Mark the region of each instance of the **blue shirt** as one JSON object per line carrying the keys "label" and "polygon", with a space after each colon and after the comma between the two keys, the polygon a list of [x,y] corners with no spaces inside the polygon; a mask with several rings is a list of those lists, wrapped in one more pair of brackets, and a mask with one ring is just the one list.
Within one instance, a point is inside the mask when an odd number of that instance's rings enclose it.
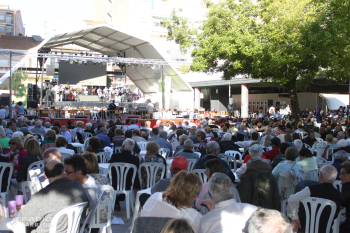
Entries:
{"label": "blue shirt", "polygon": [[68,130],[64,132],[62,132],[59,134],[66,138],[69,144],[72,143],[72,139],[71,134]]}
{"label": "blue shirt", "polygon": [[139,129],[139,126],[135,124],[132,124],[128,126],[127,129],[130,130],[135,129]]}
{"label": "blue shirt", "polygon": [[167,140],[163,138],[159,138],[159,139],[152,140],[158,143],[160,148],[169,148],[170,150],[170,157],[172,157],[173,149],[172,144],[167,141]]}
{"label": "blue shirt", "polygon": [[106,144],[106,146],[110,146],[111,142],[110,143],[110,138],[106,135],[102,133],[99,134],[95,137],[98,137],[100,140],[105,142]]}
{"label": "blue shirt", "polygon": [[17,109],[18,113],[19,114],[24,114],[25,113],[24,110],[24,106],[20,105],[20,107],[19,105]]}

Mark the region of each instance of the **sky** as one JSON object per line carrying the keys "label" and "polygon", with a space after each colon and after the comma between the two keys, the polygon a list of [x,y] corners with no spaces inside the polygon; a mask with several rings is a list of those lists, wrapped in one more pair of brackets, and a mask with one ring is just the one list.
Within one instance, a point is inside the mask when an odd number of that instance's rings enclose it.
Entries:
{"label": "sky", "polygon": [[0,5],[9,5],[10,9],[17,9],[21,10],[22,20],[25,27],[25,34],[28,36],[39,35],[45,38],[45,20],[46,22],[46,33],[47,37],[54,34],[77,30],[83,19],[89,20],[93,20],[93,10],[94,0],[1,0]]}

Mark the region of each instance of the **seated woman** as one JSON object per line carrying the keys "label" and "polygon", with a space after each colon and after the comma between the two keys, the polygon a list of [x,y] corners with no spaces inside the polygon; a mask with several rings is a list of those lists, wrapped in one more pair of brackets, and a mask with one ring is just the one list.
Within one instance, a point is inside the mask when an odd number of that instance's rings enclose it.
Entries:
{"label": "seated woman", "polygon": [[271,165],[273,169],[274,168],[281,162],[285,160],[286,160],[285,153],[287,149],[287,148],[292,147],[288,144],[290,143],[283,142],[285,143],[280,143],[279,150],[280,154],[275,157],[274,156],[274,160],[273,158]]}
{"label": "seated woman", "polygon": [[88,142],[89,143],[87,148],[86,148],[85,152],[92,152],[96,154],[101,152],[105,152],[104,151],[101,147],[100,149],[100,139],[97,137],[93,136],[92,138],[91,136]]}
{"label": "seated woman", "polygon": [[110,185],[109,179],[106,176],[99,174],[98,158],[95,153],[91,152],[83,152],[85,153],[81,154],[85,161],[87,169],[87,173],[95,179],[95,183],[98,185]]}
{"label": "seated woman", "polygon": [[[207,175],[208,181],[212,175],[216,172],[223,173],[223,167],[222,163],[220,159],[209,159],[204,165],[206,168],[205,174]],[[200,193],[196,199],[195,205],[197,210],[201,210],[202,208],[202,206],[201,204],[209,190],[208,182],[204,182],[206,183],[203,183]],[[202,209],[205,209],[205,212],[199,211],[203,214],[207,214],[205,213],[209,212],[207,208],[204,208]]]}
{"label": "seated woman", "polygon": [[[161,163],[165,165],[165,172],[166,170],[166,160],[160,155],[158,153],[159,148],[160,148],[157,142],[151,141],[147,143],[146,147],[146,151],[145,158],[141,160],[141,163]],[[141,189],[143,189],[147,188],[147,171],[143,168],[141,168],[141,180],[142,178],[141,185]],[[160,168],[157,172],[156,177],[156,182],[163,178],[163,177],[161,177],[162,170]],[[165,178],[165,175],[166,171],[164,174],[164,178]]]}
{"label": "seated woman", "polygon": [[158,192],[155,193],[148,199],[143,207],[143,210],[141,214],[142,217],[165,217],[178,219],[183,218],[189,221],[195,230],[195,232],[199,232],[199,226],[202,215],[197,211],[190,206],[195,200],[201,188],[201,182],[198,176],[191,172],[182,171],[177,173],[171,181],[170,185],[164,193]]}
{"label": "seated woman", "polygon": [[288,133],[284,134],[284,141],[290,145],[292,148],[293,146],[293,140],[294,142],[292,135]]}
{"label": "seated woman", "polygon": [[200,142],[198,146],[196,145],[193,146],[196,148],[195,152],[201,152],[201,153],[203,157],[206,153],[206,145],[207,143],[206,138],[206,134],[202,131],[198,131],[196,134],[198,141]]}
{"label": "seated woman", "polygon": [[[332,152],[333,150],[331,149],[331,145],[333,145],[333,135],[331,134],[327,134],[326,137],[327,146],[325,147],[324,151],[321,156],[323,158],[326,160],[331,161]],[[327,156],[327,150],[329,150],[328,154],[328,158],[327,158],[326,154]]]}
{"label": "seated woman", "polygon": [[206,127],[205,128],[206,137],[214,137],[214,135],[211,131],[211,128],[208,126]]}
{"label": "seated woman", "polygon": [[26,150],[28,155],[24,156],[21,160],[19,164],[18,174],[16,180],[17,178],[17,182],[27,181],[28,179],[27,175],[28,171],[28,167],[33,163],[42,160],[41,151],[41,149],[38,140],[35,138],[29,138],[31,139],[26,140],[25,147]]}
{"label": "seated woman", "polygon": [[[302,170],[301,166],[298,164],[295,161],[299,154],[297,149],[292,147],[288,147],[285,151],[285,161],[282,161],[279,163],[277,165],[272,171],[273,176],[274,175],[277,182],[278,184],[279,176],[280,174],[285,171],[288,170],[292,169],[292,168],[296,170]],[[281,145],[284,143],[281,143],[280,146],[281,149]]]}
{"label": "seated woman", "polygon": [[[314,160],[312,152],[309,149],[305,148],[301,148],[299,152],[300,161],[298,162],[297,162],[301,167],[301,169],[305,172],[306,172],[313,169],[317,169],[317,163],[315,159]],[[306,179],[310,179],[310,175],[307,175]]]}
{"label": "seated woman", "polygon": [[9,144],[10,148],[4,155],[4,157],[8,157],[9,158],[9,162],[13,164],[14,166],[14,168],[12,177],[14,180],[17,176],[19,168],[19,164],[20,164],[22,158],[27,155],[26,149],[24,148],[22,139],[18,137],[14,137],[10,139]]}
{"label": "seated woman", "polygon": [[1,144],[2,148],[6,148],[10,146],[9,145],[10,138],[7,138],[5,132],[4,128],[0,127],[0,146]]}
{"label": "seated woman", "polygon": [[[46,140],[45,140],[41,142],[41,146],[48,143],[55,143],[56,137],[56,132],[53,130],[48,130],[46,133]],[[54,126],[53,128],[55,128]]]}

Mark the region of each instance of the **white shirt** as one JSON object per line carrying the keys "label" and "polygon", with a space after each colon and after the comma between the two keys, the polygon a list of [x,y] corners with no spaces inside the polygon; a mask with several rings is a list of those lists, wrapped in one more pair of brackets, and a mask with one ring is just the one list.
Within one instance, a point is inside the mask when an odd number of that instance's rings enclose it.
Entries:
{"label": "white shirt", "polygon": [[249,148],[251,143],[256,142],[254,140],[251,140],[247,141],[237,141],[236,144],[241,147],[245,149],[246,150]]}
{"label": "white shirt", "polygon": [[0,109],[0,117],[1,119],[5,119],[6,115],[6,110],[4,109]]}
{"label": "white shirt", "polygon": [[64,153],[72,155],[74,155],[74,150],[68,149],[64,147],[59,147],[58,150],[60,153]]}
{"label": "white shirt", "polygon": [[154,105],[152,103],[148,103],[147,108],[146,106],[146,110],[149,112],[147,113],[151,113],[149,114],[153,113]]}
{"label": "white shirt", "polygon": [[212,210],[201,218],[199,229],[199,233],[229,232],[234,233],[241,233],[243,228],[245,227],[246,222],[250,217],[255,210],[259,209],[255,206],[250,204],[244,203],[238,203],[233,199],[220,202],[215,205],[215,209]]}
{"label": "white shirt", "polygon": [[350,146],[350,138],[349,138],[345,141],[347,141],[347,145]]}
{"label": "white shirt", "polygon": [[202,216],[199,212],[192,208],[184,208],[178,209],[172,205],[168,203],[162,199],[162,194],[164,193],[158,192],[157,192],[150,196],[150,197],[147,201],[143,207],[143,210],[141,214],[142,217],[163,217],[174,218],[178,219],[183,218],[189,221],[189,222],[193,227],[196,233],[197,231],[198,233],[200,221],[202,217]]}
{"label": "white shirt", "polygon": [[287,216],[291,218],[292,220],[299,219],[298,213],[299,211],[299,205],[300,201],[306,198],[311,196],[311,193],[309,187],[305,187],[304,189],[299,192],[295,194],[290,196],[288,200],[287,211]]}

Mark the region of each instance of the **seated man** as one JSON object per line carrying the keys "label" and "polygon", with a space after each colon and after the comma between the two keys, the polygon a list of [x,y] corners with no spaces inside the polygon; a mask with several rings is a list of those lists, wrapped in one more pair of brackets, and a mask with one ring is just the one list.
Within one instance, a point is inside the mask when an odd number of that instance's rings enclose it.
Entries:
{"label": "seated man", "polygon": [[224,153],[229,150],[239,151],[238,146],[230,139],[232,139],[232,135],[229,133],[225,133],[223,136],[221,141],[219,141],[219,145],[221,149],[220,152],[220,153]]}
{"label": "seated man", "polygon": [[[58,149],[56,148],[50,148],[46,150],[45,150],[43,158],[44,162],[44,166],[45,165],[52,160],[56,160],[60,162],[61,162],[61,155]],[[42,168],[40,168],[41,173],[39,175],[38,173],[38,178],[41,183],[41,184],[43,188],[47,186],[49,184],[49,180],[45,177],[44,172],[44,167]],[[36,167],[32,168],[35,169],[39,169]]]}
{"label": "seated man", "polygon": [[235,177],[232,172],[227,163],[219,158],[218,157],[220,150],[219,144],[215,141],[210,141],[210,142],[206,144],[206,152],[207,154],[198,160],[194,166],[193,169],[206,169],[204,165],[208,160],[213,159],[220,159],[223,165],[224,173],[230,177],[233,183],[235,181]]}
{"label": "seated man", "polygon": [[161,131],[159,135],[159,139],[152,140],[156,142],[157,142],[160,148],[169,148],[170,150],[169,158],[170,157],[172,157],[172,152],[173,154],[172,149],[173,151],[172,145],[171,143],[167,141],[167,133],[165,131]]}
{"label": "seated man", "polygon": [[[334,219],[337,218],[341,205],[344,201],[344,197],[342,195],[338,190],[333,187],[333,183],[337,176],[337,172],[336,168],[331,165],[326,165],[321,168],[319,175],[319,184],[313,185],[306,187],[301,191],[290,196],[288,200],[287,211],[287,216],[291,218],[293,227],[293,232],[298,232],[300,228],[303,233],[305,231],[306,217],[304,206],[299,202],[303,199],[309,197],[315,197],[327,199],[334,201],[337,207]],[[330,209],[325,209],[322,214],[319,221],[319,232],[322,233],[326,232],[326,229],[330,213]]]}
{"label": "seated man", "polygon": [[84,188],[90,203],[95,203],[98,198],[100,194],[100,189],[96,186],[95,179],[91,176],[87,174],[87,169],[84,158],[82,156],[78,155],[73,155],[75,156],[71,156],[64,159],[64,176],[69,179],[74,181],[78,181],[82,186]]}
{"label": "seated man", "polygon": [[341,150],[337,152],[336,152],[333,164],[331,165],[334,166],[337,170],[338,174],[336,180],[337,180],[341,179],[339,178],[340,174],[340,165],[345,162],[349,161],[349,159],[346,151],[342,150]]}
{"label": "seated man", "polygon": [[[138,171],[139,165],[139,159],[138,157],[131,154],[136,143],[132,140],[133,139],[128,138],[123,141],[123,142],[121,150],[121,153],[117,153],[113,154],[109,162],[111,163],[120,162],[134,164],[137,168]],[[132,185],[132,174],[133,172],[131,168],[128,174],[127,173],[126,182],[126,190],[130,190],[130,189]],[[112,171],[112,185],[116,190],[117,188],[118,179],[117,181],[117,175],[114,169]],[[118,195],[115,202],[115,208],[116,210],[120,210],[120,208],[119,201],[123,201],[125,197],[124,195]],[[139,179],[137,174],[134,182],[134,186],[135,190],[140,189]]]}
{"label": "seated man", "polygon": [[315,137],[315,135],[313,131],[309,131],[308,136],[308,138],[307,136],[304,140],[303,138],[303,143],[308,144],[311,148],[316,141],[317,144],[317,141]]}
{"label": "seated man", "polygon": [[95,136],[97,137],[106,144],[104,145],[106,146],[110,146],[111,142],[110,143],[110,139],[107,135],[107,131],[108,132],[106,128],[104,127],[102,127],[99,132],[101,132],[97,135]]}
{"label": "seated man", "polygon": [[[49,184],[34,195],[33,195],[28,203],[20,208],[18,215],[18,221],[27,225],[36,227],[35,232],[49,232],[50,224],[54,215],[63,209],[83,202],[88,202],[88,198],[82,186],[79,182],[72,181],[64,177],[64,168],[63,164],[56,160],[52,160],[45,165],[45,177],[49,180]],[[67,222],[61,217],[58,222],[56,232],[66,232],[67,228]]]}
{"label": "seated man", "polygon": [[149,136],[148,141],[152,141],[156,139],[159,139],[158,134],[159,131],[158,128],[153,128],[150,133],[150,138]]}
{"label": "seated man", "polygon": [[258,133],[254,132],[251,135],[251,140],[241,141],[237,141],[236,144],[241,147],[244,148],[245,151],[247,151],[247,150],[251,144],[252,142],[256,142],[259,138],[259,137]]}
{"label": "seated man", "polygon": [[60,135],[66,138],[68,142],[67,144],[70,143],[72,143],[72,138],[71,134],[68,130],[68,129],[67,125],[63,124],[60,131]]}
{"label": "seated man", "polygon": [[258,209],[256,206],[250,204],[242,203],[237,203],[234,198],[234,188],[233,184],[228,176],[222,173],[214,173],[209,181],[209,192],[212,200],[201,201],[206,204],[210,210],[210,212],[203,216],[200,221],[200,225],[199,232],[205,233],[206,232],[241,232],[245,225],[245,222],[248,220],[252,213]]}
{"label": "seated man", "polygon": [[269,172],[273,171],[271,165],[263,161],[262,160],[263,148],[259,145],[254,145],[249,148],[249,153],[251,158],[247,163],[243,163],[241,167],[237,169],[236,174],[240,179],[244,177],[247,174],[254,172]]}
{"label": "seated man", "polygon": [[194,145],[192,140],[191,139],[187,139],[183,144],[183,146],[184,150],[180,152],[177,153],[176,156],[181,156],[186,159],[199,159],[199,155],[193,152],[192,150]]}
{"label": "seated man", "polygon": [[275,233],[292,233],[292,226],[286,216],[281,213],[280,211],[268,209],[260,208],[254,212],[246,223],[245,227],[243,231],[245,233],[258,233],[262,232]]}
{"label": "seated man", "polygon": [[[131,140],[132,136],[132,131],[130,130],[126,130],[124,136],[125,134],[125,139],[130,138]],[[134,151],[134,155],[135,154],[141,153],[139,152],[141,151],[138,145],[136,144],[138,143],[135,143],[133,151]],[[115,142],[114,146],[117,147],[123,146],[122,145],[124,140],[117,140],[119,141]]]}
{"label": "seated man", "polygon": [[58,136],[56,139],[56,147],[57,147],[59,152],[62,153],[73,155],[75,154],[74,150],[70,149],[68,149],[66,148],[68,144],[68,142],[66,138],[62,136]]}

